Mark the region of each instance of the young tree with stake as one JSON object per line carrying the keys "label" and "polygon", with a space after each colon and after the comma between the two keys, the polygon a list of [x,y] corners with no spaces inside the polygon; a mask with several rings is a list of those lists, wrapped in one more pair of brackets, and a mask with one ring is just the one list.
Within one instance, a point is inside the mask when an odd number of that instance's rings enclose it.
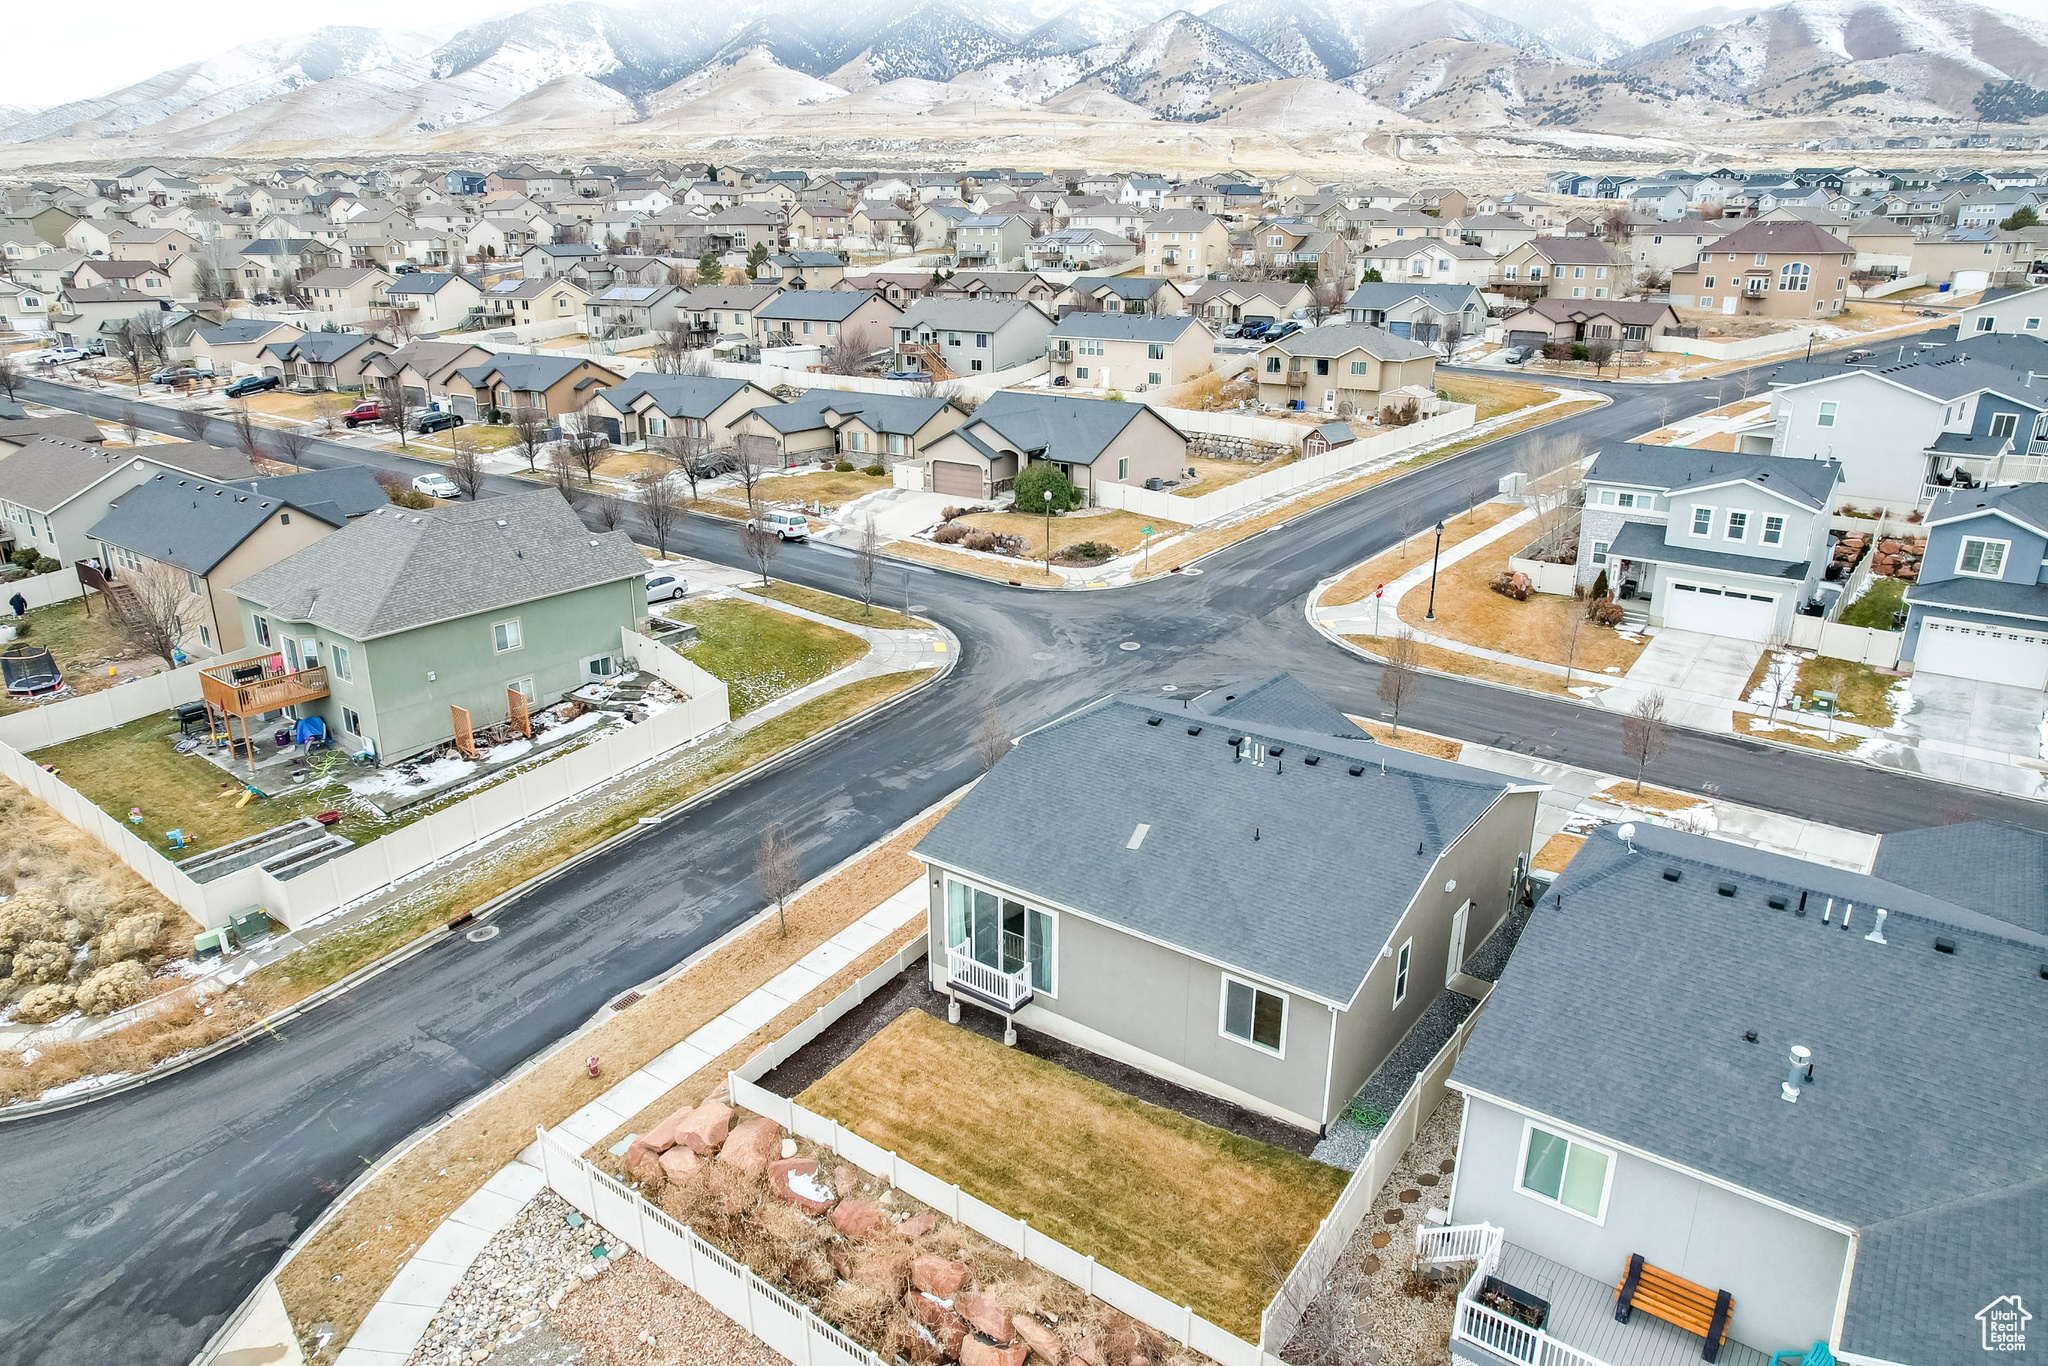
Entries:
{"label": "young tree with stake", "polygon": [[1664,696],[1659,692],[1650,692],[1637,699],[1623,719],[1623,751],[1625,758],[1637,765],[1634,793],[1640,795],[1646,766],[1660,757],[1668,746],[1670,739],[1670,725],[1666,717]]}
{"label": "young tree with stake", "polygon": [[639,496],[641,517],[655,541],[657,553],[666,559],[668,544],[681,514],[675,471],[652,468],[639,473],[634,480]]}
{"label": "young tree with stake", "polygon": [[452,451],[447,467],[447,476],[464,498],[474,501],[480,496],[484,474],[476,447],[461,427],[449,432]]}
{"label": "young tree with stake", "polygon": [[1419,649],[1411,631],[1404,628],[1395,635],[1380,642],[1381,669],[1376,691],[1379,698],[1390,710],[1392,721],[1391,734],[1397,737],[1401,707],[1410,700],[1420,685]]}
{"label": "young tree with stake", "polygon": [[854,549],[854,574],[857,590],[864,609],[864,616],[871,616],[875,584],[880,566],[880,552],[881,540],[873,515],[867,515],[863,521],[860,538]]}
{"label": "young tree with stake", "polygon": [[763,831],[756,853],[756,874],[760,894],[776,905],[779,934],[786,938],[786,906],[802,885],[799,848],[787,829],[780,822],[772,822]]}

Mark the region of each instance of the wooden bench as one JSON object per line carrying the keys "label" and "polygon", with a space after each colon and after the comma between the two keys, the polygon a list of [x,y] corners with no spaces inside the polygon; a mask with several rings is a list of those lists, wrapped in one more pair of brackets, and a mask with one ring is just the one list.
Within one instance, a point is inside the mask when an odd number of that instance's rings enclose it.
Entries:
{"label": "wooden bench", "polygon": [[1645,1262],[1640,1254],[1630,1255],[1624,1277],[1616,1291],[1615,1319],[1627,1324],[1634,1309],[1641,1308],[1646,1313],[1705,1338],[1703,1361],[1715,1363],[1726,1334],[1732,1308],[1732,1297],[1728,1291],[1713,1291]]}

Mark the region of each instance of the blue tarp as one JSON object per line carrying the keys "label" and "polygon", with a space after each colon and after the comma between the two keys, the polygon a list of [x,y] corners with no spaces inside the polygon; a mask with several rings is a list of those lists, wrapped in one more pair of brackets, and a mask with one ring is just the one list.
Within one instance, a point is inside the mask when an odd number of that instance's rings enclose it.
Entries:
{"label": "blue tarp", "polygon": [[295,741],[299,744],[305,744],[309,738],[322,740],[326,739],[324,719],[317,716],[301,718],[297,723]]}

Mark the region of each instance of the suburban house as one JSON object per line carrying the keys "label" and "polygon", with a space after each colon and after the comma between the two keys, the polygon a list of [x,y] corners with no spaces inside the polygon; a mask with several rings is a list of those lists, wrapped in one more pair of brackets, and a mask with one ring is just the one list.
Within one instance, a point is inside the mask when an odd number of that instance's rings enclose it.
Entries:
{"label": "suburban house", "polygon": [[1396,240],[1371,248],[1360,256],[1361,272],[1378,271],[1383,281],[1478,286],[1487,285],[1495,267],[1495,254],[1486,248],[1453,239],[1434,238],[1422,240]]}
{"label": "suburban house", "polygon": [[112,336],[128,321],[139,316],[154,316],[165,313],[170,307],[168,302],[121,285],[103,285],[88,287],[67,287],[58,297],[57,309],[51,319],[52,330],[73,343]]}
{"label": "suburban house", "polygon": [[182,619],[201,653],[234,653],[248,644],[233,585],[347,524],[352,506],[367,510],[385,504],[385,494],[365,467],[340,467],[329,471],[225,483],[163,471],[123,494],[87,533],[118,595],[125,573],[161,566],[184,577],[191,596]]}
{"label": "suburban house", "polygon": [[976,214],[960,219],[955,231],[955,258],[961,265],[987,265],[999,268],[1022,259],[1034,235],[1032,219],[1022,214]]}
{"label": "suburban house", "polygon": [[481,307],[482,292],[475,281],[463,274],[440,272],[420,272],[396,277],[385,289],[379,308],[390,314],[394,321],[416,335],[456,329]]}
{"label": "suburban house", "polygon": [[[902,394],[870,394],[817,389],[781,404],[762,403],[741,412],[726,424],[732,440],[754,462],[786,464],[829,454],[864,467],[875,463],[891,468],[900,460],[921,461],[930,446],[958,426],[966,412],[950,399]],[[762,453],[773,450],[775,461],[764,461]]]}
{"label": "suburban house", "polygon": [[601,247],[585,243],[542,243],[527,248],[520,256],[523,275],[529,280],[565,276],[578,262],[605,254]]}
{"label": "suburban house", "polygon": [[362,388],[369,382],[368,369],[372,361],[392,350],[388,344],[375,335],[356,332],[331,332],[319,331],[263,346],[256,363],[261,373],[278,375],[288,388],[327,391]]}
{"label": "suburban house", "polygon": [[1028,1028],[1315,1133],[1325,1130],[1519,900],[1542,788],[1373,742],[1290,675],[1187,694],[1112,695],[1026,734],[911,851],[928,872],[931,986],[964,1007],[1003,1014],[1010,1029]]}
{"label": "suburban house", "polygon": [[757,279],[781,285],[786,289],[831,288],[838,286],[845,277],[845,263],[837,252],[795,251],[774,254],[762,263]]}
{"label": "suburban house", "polygon": [[691,438],[701,451],[723,443],[725,430],[745,412],[781,402],[773,394],[749,381],[701,376],[669,375],[642,372],[609,389],[600,390],[591,400],[588,412],[602,421],[614,445],[652,444],[670,437]]}
{"label": "suburban house", "polygon": [[1136,246],[1129,239],[1107,229],[1087,227],[1069,227],[1056,230],[1034,239],[1027,248],[1027,264],[1034,268],[1053,270],[1084,270],[1113,265],[1129,260],[1136,254]]}
{"label": "suburban house", "polygon": [[1046,340],[1053,327],[1051,319],[1035,305],[1020,301],[955,297],[919,299],[892,322],[899,369],[958,374],[1002,371],[1037,359],[1045,354]]}
{"label": "suburban house", "polygon": [[1145,227],[1145,274],[1179,280],[1202,279],[1225,268],[1230,248],[1229,231],[1221,219],[1196,210],[1182,209],[1160,213]]}
{"label": "suburban house", "polygon": [[508,277],[494,282],[481,293],[485,324],[499,327],[558,321],[580,322],[589,293],[571,280],[557,275],[537,278]]}
{"label": "suburban house", "polygon": [[1485,338],[1488,308],[1478,289],[1470,284],[1419,284],[1400,281],[1359,284],[1346,303],[1346,317],[1351,324],[1379,328],[1395,336],[1432,344],[1451,334],[1458,338]]}
{"label": "suburban house", "polygon": [[596,292],[585,295],[581,307],[586,332],[592,338],[608,341],[640,337],[674,328],[686,315],[689,294],[682,289],[665,284],[620,283],[598,287]]}
{"label": "suburban house", "polygon": [[707,343],[714,340],[737,340],[750,342],[754,334],[752,318],[755,312],[782,292],[782,286],[775,284],[697,287],[688,291],[686,305],[690,315],[692,330],[702,334]]}
{"label": "suburban house", "polygon": [[339,743],[391,763],[445,742],[460,729],[451,709],[461,709],[476,730],[507,720],[517,693],[530,708],[548,705],[589,680],[614,676],[623,654],[623,632],[645,614],[644,559],[624,532],[590,532],[558,493],[546,489],[418,511],[384,506],[235,584],[247,639],[277,649],[285,670],[301,681],[298,714],[320,716]]}
{"label": "suburban house", "polygon": [[1345,324],[1308,329],[1260,346],[1252,361],[1260,401],[1276,407],[1314,408],[1335,413],[1346,404],[1360,415],[1377,415],[1396,391],[1434,396],[1435,349],[1375,327]]}
{"label": "suburban house", "polygon": [[1186,467],[1187,436],[1157,411],[1139,403],[1002,390],[986,399],[964,423],[926,450],[929,490],[985,500],[1009,489],[1017,474],[1029,463],[1054,463],[1081,491],[1087,503],[1094,504],[1099,483],[1143,484],[1149,479],[1179,479]]}
{"label": "suburban house", "polygon": [[1863,505],[1879,504],[1903,514],[1918,508],[1943,488],[2048,478],[2048,446],[2041,438],[2042,416],[2048,413],[2048,391],[2029,388],[2025,376],[1989,362],[1964,357],[1885,364],[1889,356],[1884,353],[1857,363],[1788,363],[1771,376],[1772,455],[1836,459],[1843,465],[1843,499]]}
{"label": "suburban house", "polygon": [[1700,252],[1711,249],[1712,245],[1742,225],[1738,222],[1683,218],[1671,221],[1630,221],[1626,239],[1616,250],[1641,271],[1666,274],[1680,266],[1696,261]]}
{"label": "suburban house", "polygon": [[2035,333],[2048,336],[2048,331],[2044,331],[2044,317],[2048,317],[2048,284],[2029,288],[2005,291],[1987,291],[1979,302],[1959,311],[1957,321],[1958,336],[1968,336],[1983,333]]}
{"label": "suburban house", "polygon": [[753,316],[757,343],[762,346],[825,345],[842,335],[865,339],[870,350],[883,350],[889,343],[891,326],[901,317],[901,311],[881,295],[862,291],[827,289],[790,289],[756,309]]}
{"label": "suburban house", "polygon": [[586,358],[567,355],[504,353],[478,364],[455,371],[448,384],[452,410],[471,420],[488,411],[508,414],[523,409],[535,410],[556,420],[583,407],[599,390],[620,384],[624,377]]}
{"label": "suburban house", "polygon": [[1856,252],[1822,226],[1808,222],[1755,220],[1702,249],[1696,261],[1673,270],[1670,289],[1675,303],[1731,315],[1755,315],[1787,319],[1810,319],[1838,314],[1847,301],[1847,285]]}
{"label": "suburban house", "polygon": [[315,313],[344,316],[334,320],[349,322],[363,321],[370,316],[372,309],[383,302],[383,294],[394,278],[377,268],[336,267],[317,272],[301,282],[299,292],[307,299]]}
{"label": "suburban house", "polygon": [[1586,585],[1606,573],[1613,598],[1627,610],[1645,611],[1650,625],[1761,642],[1790,635],[1793,616],[1813,600],[1831,555],[1830,520],[1841,482],[1841,465],[1835,461],[1750,455],[1683,447],[1627,443],[1603,447],[1586,474],[1576,579]]}
{"label": "suburban house", "polygon": [[145,294],[157,299],[171,299],[175,293],[169,269],[151,261],[94,258],[80,263],[73,273],[71,287],[75,290],[98,286],[114,286]]}
{"label": "suburban house", "polygon": [[1585,301],[1554,296],[1541,298],[1503,320],[1503,333],[1509,345],[1540,345],[1549,341],[1607,343],[1616,351],[1646,351],[1652,338],[1670,335],[1672,329],[1682,325],[1678,314],[1669,304],[1644,301]]}
{"label": "suburban house", "polygon": [[[1269,324],[1293,317],[1309,308],[1314,301],[1310,287],[1289,280],[1252,283],[1223,280],[1205,280],[1191,289],[1177,305],[1161,312],[1183,312],[1201,317],[1216,334],[1228,325]],[[1163,302],[1172,302],[1172,296],[1187,288],[1192,282],[1164,286]],[[1144,283],[1144,279],[1133,279],[1130,283]]]}
{"label": "suburban house", "polygon": [[1047,357],[1053,384],[1103,390],[1142,390],[1178,384],[1213,373],[1214,336],[1206,324],[1194,316],[1075,312],[1064,317],[1047,337]]}
{"label": "suburban house", "polygon": [[1907,619],[1900,653],[1916,674],[1937,674],[2035,690],[2048,689],[2048,583],[2042,582],[2048,561],[2048,482],[1948,490],[1937,496],[1924,524],[1928,540],[1917,580],[1906,588]]}
{"label": "suburban house", "polygon": [[1492,278],[1496,285],[1532,298],[1545,296],[1580,299],[1607,299],[1623,294],[1621,271],[1605,244],[1591,237],[1539,236],[1500,257]]}
{"label": "suburban house", "polygon": [[306,334],[298,325],[278,320],[261,318],[237,318],[215,327],[199,327],[193,335],[192,350],[194,360],[206,362],[219,374],[224,376],[236,370],[249,371],[260,367],[265,349],[271,345],[295,340]]}
{"label": "suburban house", "polygon": [[470,342],[426,340],[410,342],[387,355],[374,357],[365,367],[365,377],[379,385],[389,380],[398,383],[413,405],[422,405],[447,398],[450,383],[459,369],[487,362],[492,355],[482,347]]}
{"label": "suburban house", "polygon": [[179,442],[110,450],[98,445],[45,436],[29,442],[0,461],[0,510],[8,537],[17,548],[30,548],[67,566],[94,555],[91,532],[121,496],[159,474],[224,481],[248,478],[252,472],[248,457],[201,443]]}
{"label": "suburban house", "polygon": [[[1459,1364],[1499,1366],[1498,1345],[1513,1340],[1515,1361],[1673,1362],[1716,1354],[1671,1323],[1670,1276],[1703,1288],[1697,1323],[1721,1333],[1720,1362],[1763,1364],[1775,1353],[1812,1363],[1956,1363],[1992,1355],[1989,1314],[2004,1306],[2024,1333],[2014,1295],[2043,1281],[2048,1151],[2031,1137],[2048,1124],[2048,1089],[2017,1083],[2012,1062],[2048,1051],[2041,1001],[2044,913],[2039,835],[1981,821],[1884,837],[1871,875],[1642,822],[1597,830],[1533,911],[1448,1080],[1464,1101],[1446,1230],[1423,1235],[1444,1261],[1487,1253],[1495,1282],[1549,1306],[1540,1332],[1471,1296],[1457,1306],[1450,1349]],[[1617,1314],[1617,1287],[1633,1295],[1628,1314]]]}

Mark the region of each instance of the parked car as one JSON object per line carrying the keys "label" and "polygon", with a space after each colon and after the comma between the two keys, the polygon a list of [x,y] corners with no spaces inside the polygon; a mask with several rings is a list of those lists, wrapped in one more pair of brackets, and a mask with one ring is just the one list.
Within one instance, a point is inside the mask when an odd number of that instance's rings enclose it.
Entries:
{"label": "parked car", "polygon": [[82,343],[80,348],[87,357],[103,357],[107,354],[104,340],[97,338],[91,338]]}
{"label": "parked car", "polygon": [[76,347],[57,347],[44,350],[36,354],[36,363],[40,365],[63,365],[72,364],[84,359],[85,353]]}
{"label": "parked car", "polygon": [[1303,330],[1300,323],[1291,320],[1269,327],[1262,335],[1261,340],[1268,342],[1276,341]]}
{"label": "parked car", "polygon": [[809,527],[807,518],[800,513],[769,511],[760,513],[746,523],[749,527],[774,533],[780,540],[787,541],[791,540],[804,541],[808,539]]}
{"label": "parked car", "polygon": [[1238,338],[1242,335],[1244,330],[1243,325],[1235,323],[1223,325],[1220,331],[1220,336],[1226,339],[1233,339]]}
{"label": "parked car", "polygon": [[413,478],[411,487],[417,492],[441,499],[452,500],[460,498],[460,491],[454,483],[447,475],[439,473],[430,473]]}
{"label": "parked car", "polygon": [[196,380],[212,377],[214,371],[190,366],[171,366],[160,370],[150,377],[149,383],[157,385],[172,386],[191,383]]}
{"label": "parked car", "polygon": [[1503,354],[1503,362],[1509,365],[1521,365],[1529,359],[1535,349],[1525,345],[1519,345],[1507,349]]}
{"label": "parked car", "polygon": [[445,411],[430,411],[419,417],[413,424],[413,431],[418,434],[428,434],[457,427],[464,425],[464,419],[459,415]]}
{"label": "parked car", "polygon": [[226,397],[238,398],[279,389],[282,381],[278,376],[262,375],[252,375],[233,382],[223,391]]}
{"label": "parked car", "polygon": [[902,369],[885,373],[882,377],[891,380],[916,382],[926,378],[925,372],[919,369]]}
{"label": "parked car", "polygon": [[651,604],[662,601],[680,600],[688,593],[688,583],[681,576],[671,572],[650,573],[646,578],[646,601]]}
{"label": "parked car", "polygon": [[347,428],[352,430],[365,423],[372,423],[386,420],[390,414],[378,399],[369,399],[361,402],[342,415],[342,420]]}
{"label": "parked car", "polygon": [[258,293],[252,297],[252,302],[259,306],[269,306],[274,305],[279,301],[276,297],[267,293]]}
{"label": "parked car", "polygon": [[1263,320],[1255,320],[1242,323],[1238,335],[1243,340],[1262,340],[1265,336],[1270,323]]}
{"label": "parked car", "polygon": [[401,264],[394,267],[393,275],[407,275],[419,273],[420,267],[413,264]]}
{"label": "parked car", "polygon": [[714,478],[732,471],[737,468],[737,459],[730,451],[712,451],[699,458],[691,467],[691,471],[699,480]]}

